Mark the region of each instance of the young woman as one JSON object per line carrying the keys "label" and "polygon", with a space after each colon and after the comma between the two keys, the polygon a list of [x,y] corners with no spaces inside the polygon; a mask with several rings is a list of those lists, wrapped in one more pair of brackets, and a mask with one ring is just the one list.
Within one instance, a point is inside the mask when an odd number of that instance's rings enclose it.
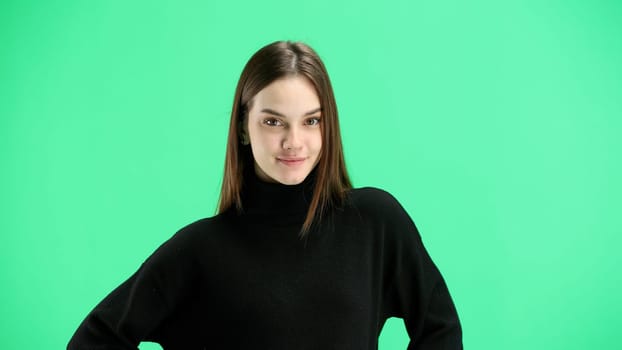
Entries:
{"label": "young woman", "polygon": [[373,188],[352,189],[344,161],[335,99],[326,69],[317,54],[305,43],[275,42],[259,50],[245,66],[236,89],[229,130],[224,175],[218,215],[195,222],[181,229],[146,260],[137,272],[105,298],[85,319],[69,343],[68,349],[136,349],[141,341],[157,342],[165,349],[377,349],[378,334],[388,317],[403,318],[411,341],[408,349],[462,349],[462,333],[457,313],[443,278],[425,250],[415,225],[399,203],[389,193]]}

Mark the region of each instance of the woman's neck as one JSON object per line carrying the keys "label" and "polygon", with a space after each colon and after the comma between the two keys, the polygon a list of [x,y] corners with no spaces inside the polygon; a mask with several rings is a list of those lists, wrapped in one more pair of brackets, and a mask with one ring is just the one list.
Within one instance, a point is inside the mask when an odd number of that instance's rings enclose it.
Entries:
{"label": "woman's neck", "polygon": [[253,170],[245,172],[242,191],[242,198],[243,214],[253,221],[269,223],[273,222],[278,225],[302,224],[307,214],[313,194],[316,180],[316,170],[314,169],[300,184],[292,185],[286,185],[279,183],[274,183],[261,180]]}

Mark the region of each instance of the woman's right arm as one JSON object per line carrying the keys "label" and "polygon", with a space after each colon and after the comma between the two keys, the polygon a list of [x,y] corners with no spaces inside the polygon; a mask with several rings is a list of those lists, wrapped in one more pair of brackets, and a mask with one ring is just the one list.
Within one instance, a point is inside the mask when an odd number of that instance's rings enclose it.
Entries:
{"label": "woman's right arm", "polygon": [[156,341],[158,335],[154,333],[183,296],[188,284],[188,278],[191,273],[191,268],[188,264],[192,254],[188,251],[190,246],[181,231],[155,251],[131,277],[119,286],[94,308],[80,325],[67,346],[67,350],[98,349],[131,349],[136,350],[141,341]]}

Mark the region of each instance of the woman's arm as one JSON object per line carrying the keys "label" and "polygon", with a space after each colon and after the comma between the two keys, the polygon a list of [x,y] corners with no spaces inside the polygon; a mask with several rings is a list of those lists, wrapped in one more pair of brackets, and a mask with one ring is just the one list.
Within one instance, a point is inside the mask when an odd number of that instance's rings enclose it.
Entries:
{"label": "woman's arm", "polygon": [[81,324],[71,339],[67,347],[68,350],[92,349],[136,349],[141,341],[157,341],[157,330],[181,298],[186,290],[191,269],[188,263],[190,254],[186,240],[179,231],[175,236],[160,247],[143,263],[139,270],[113,291],[93,309]]}
{"label": "woman's arm", "polygon": [[389,276],[393,276],[390,285],[388,315],[403,318],[410,340],[408,349],[428,350],[445,349],[462,349],[462,329],[456,309],[441,273],[433,262],[424,246],[419,233],[413,221],[396,199],[389,195],[385,213],[391,217],[386,221],[387,247],[392,250],[387,254],[389,261]]}
{"label": "woman's arm", "polygon": [[158,292],[159,287],[155,285],[141,268],[132,276],[113,291],[91,311],[81,324],[71,339],[68,345],[67,350],[92,349],[137,349],[139,343],[147,337],[150,330],[154,329],[167,313],[167,306]]}

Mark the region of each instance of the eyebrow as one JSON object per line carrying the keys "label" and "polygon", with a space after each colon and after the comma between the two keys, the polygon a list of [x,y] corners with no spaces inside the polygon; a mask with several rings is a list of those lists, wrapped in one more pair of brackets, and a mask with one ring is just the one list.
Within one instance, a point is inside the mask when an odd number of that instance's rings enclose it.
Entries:
{"label": "eyebrow", "polygon": [[[274,110],[267,108],[265,108],[260,111],[263,112],[277,116],[281,117],[286,118],[286,116]],[[322,110],[322,109],[323,108],[319,107],[315,109],[305,113],[304,116],[312,115],[313,114],[318,112]]]}

